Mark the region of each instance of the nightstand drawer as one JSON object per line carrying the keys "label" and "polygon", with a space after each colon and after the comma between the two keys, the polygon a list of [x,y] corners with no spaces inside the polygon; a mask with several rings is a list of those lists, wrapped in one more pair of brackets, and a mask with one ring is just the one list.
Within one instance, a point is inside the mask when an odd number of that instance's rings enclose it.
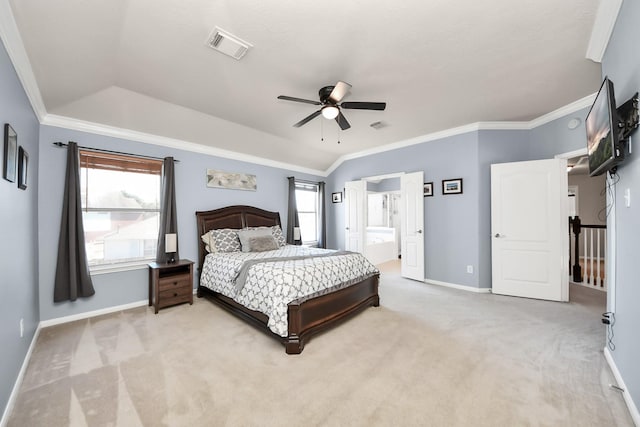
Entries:
{"label": "nightstand drawer", "polygon": [[172,298],[176,298],[185,296],[189,297],[193,292],[192,288],[187,286],[182,286],[167,290],[160,291],[159,295],[160,303],[163,304],[167,300]]}
{"label": "nightstand drawer", "polygon": [[159,291],[161,292],[182,287],[192,287],[191,280],[191,276],[188,274],[183,274],[179,275],[175,275],[166,277],[161,277],[159,280]]}

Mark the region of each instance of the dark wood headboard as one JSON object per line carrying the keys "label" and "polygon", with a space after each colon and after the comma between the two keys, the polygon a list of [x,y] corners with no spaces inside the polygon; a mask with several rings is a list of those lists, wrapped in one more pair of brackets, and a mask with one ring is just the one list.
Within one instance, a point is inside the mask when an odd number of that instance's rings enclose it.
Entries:
{"label": "dark wood headboard", "polygon": [[196,211],[197,223],[197,240],[199,243],[199,248],[198,252],[199,256],[199,273],[200,275],[206,254],[205,244],[201,241],[201,236],[210,230],[226,228],[239,229],[250,227],[281,225],[279,212],[272,212],[249,206],[238,205],[207,211]]}

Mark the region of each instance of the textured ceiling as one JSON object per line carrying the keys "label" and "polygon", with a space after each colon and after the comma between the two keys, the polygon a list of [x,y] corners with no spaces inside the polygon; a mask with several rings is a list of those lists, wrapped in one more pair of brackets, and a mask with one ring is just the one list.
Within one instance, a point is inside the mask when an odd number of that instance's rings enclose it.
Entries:
{"label": "textured ceiling", "polygon": [[[340,156],[471,123],[483,121],[528,121],[598,91],[601,65],[584,59],[599,0],[407,0],[400,2],[325,0],[318,2],[284,0],[268,2],[253,0],[204,1],[132,0],[12,0],[10,4],[48,113],[240,152],[317,170],[325,170]],[[315,100],[319,89],[340,80],[353,86],[345,101],[387,101],[387,111],[343,111],[353,127],[342,132],[335,122],[318,117],[299,129],[291,126],[318,108],[312,105],[277,100],[279,94]],[[240,62],[209,49],[204,43],[216,25],[254,45]],[[386,126],[376,131],[368,125],[381,120]]]}

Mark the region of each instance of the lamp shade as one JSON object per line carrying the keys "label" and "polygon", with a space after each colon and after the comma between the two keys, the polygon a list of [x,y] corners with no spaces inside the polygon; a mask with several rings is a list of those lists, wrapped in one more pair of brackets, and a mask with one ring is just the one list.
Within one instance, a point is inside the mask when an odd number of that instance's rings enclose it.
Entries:
{"label": "lamp shade", "polygon": [[177,234],[175,233],[169,233],[165,234],[165,252],[168,253],[175,253],[177,250]]}
{"label": "lamp shade", "polygon": [[324,117],[328,119],[334,119],[338,116],[339,112],[339,110],[336,106],[332,106],[331,105],[323,107],[321,111],[323,116]]}

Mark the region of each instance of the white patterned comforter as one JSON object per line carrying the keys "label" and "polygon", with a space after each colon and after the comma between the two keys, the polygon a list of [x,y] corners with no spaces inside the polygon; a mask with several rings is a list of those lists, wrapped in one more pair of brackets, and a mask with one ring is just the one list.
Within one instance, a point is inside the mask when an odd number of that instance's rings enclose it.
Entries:
{"label": "white patterned comforter", "polygon": [[251,252],[213,253],[206,256],[199,284],[228,297],[249,309],[263,313],[269,317],[268,324],[269,329],[283,338],[288,335],[287,308],[288,303],[296,299],[340,284],[355,283],[379,271],[360,253],[350,253],[334,256],[258,263],[249,268],[246,283],[240,291],[236,291],[234,279],[245,260],[264,258],[301,256],[334,252],[324,249],[288,245],[276,250],[261,252]]}

